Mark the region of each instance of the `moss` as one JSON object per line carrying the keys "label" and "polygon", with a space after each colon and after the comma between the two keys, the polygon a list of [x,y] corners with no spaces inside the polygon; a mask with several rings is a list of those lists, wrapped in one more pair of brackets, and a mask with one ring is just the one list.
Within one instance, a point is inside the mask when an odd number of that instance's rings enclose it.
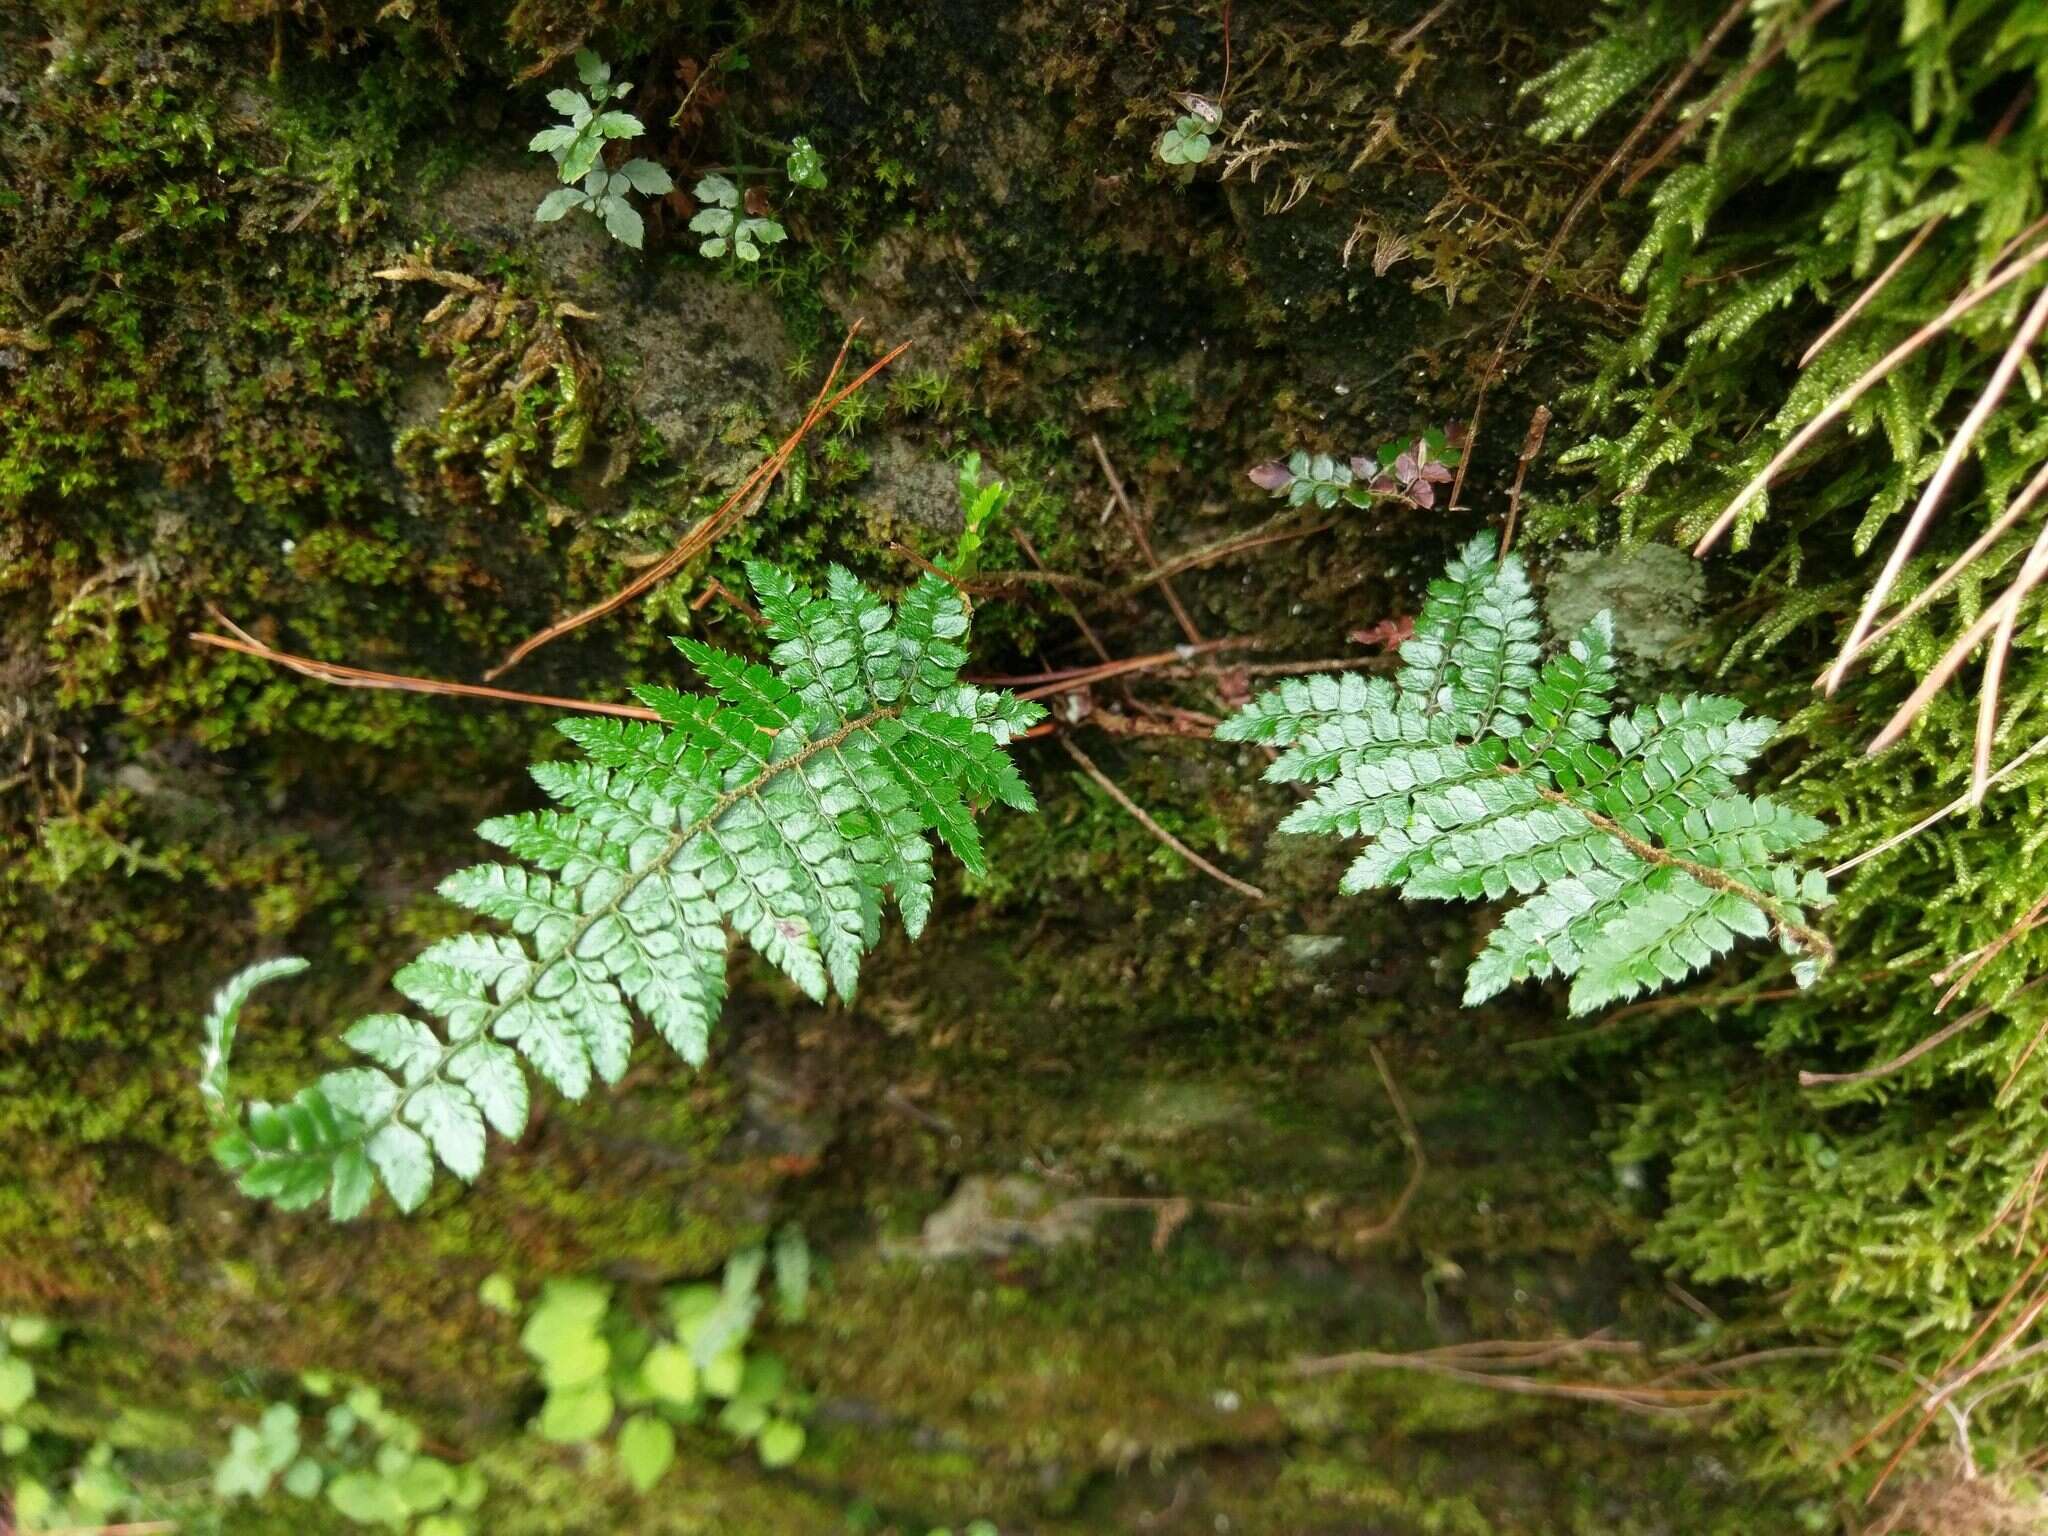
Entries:
{"label": "moss", "polygon": [[[1556,1079],[1501,1070],[1528,1013],[1450,1011],[1470,919],[1332,898],[1340,854],[1267,836],[1284,805],[1251,758],[1180,740],[1090,741],[1089,751],[1175,834],[1275,896],[1252,909],[1161,849],[1051,748],[1027,758],[1045,814],[990,821],[991,878],[949,883],[923,945],[889,943],[856,1006],[820,1013],[750,972],[701,1077],[645,1046],[621,1093],[546,1114],[474,1193],[346,1233],[248,1208],[206,1167],[191,1023],[237,959],[288,947],[316,965],[251,1012],[241,1051],[258,1092],[333,1056],[334,1021],[382,1004],[392,964],[456,922],[431,886],[477,854],[474,821],[533,800],[521,765],[557,748],[544,715],[389,692],[344,692],[182,639],[225,616],[287,649],[395,671],[471,679],[538,626],[612,591],[707,513],[804,407],[849,320],[870,317],[855,360],[913,336],[912,357],[812,440],[773,495],[690,579],[535,656],[512,685],[593,699],[676,668],[665,635],[697,626],[740,648],[758,643],[737,608],[694,600],[751,556],[902,581],[951,531],[907,474],[973,448],[1020,490],[1010,515],[1119,655],[1180,640],[1104,497],[1088,438],[1100,434],[1170,553],[1252,524],[1267,511],[1239,470],[1298,436],[1372,441],[1447,415],[1462,368],[1487,349],[1522,235],[1431,257],[1471,310],[1337,261],[1361,202],[1414,238],[1463,164],[1499,192],[1502,103],[1455,70],[1528,40],[1475,7],[1418,113],[1445,168],[1415,147],[1268,215],[1265,181],[1182,184],[1146,157],[1151,112],[1219,63],[1210,22],[1160,9],[939,3],[902,12],[527,4],[241,13],[165,6],[37,16],[68,53],[4,50],[25,129],[0,202],[0,325],[29,336],[0,359],[0,635],[1,780],[0,967],[0,1303],[50,1306],[78,1324],[54,1398],[80,1433],[127,1403],[157,1428],[132,1439],[179,1476],[290,1371],[341,1364],[378,1382],[492,1474],[491,1530],[804,1532],[992,1519],[1046,1532],[1132,1530],[1141,1514],[1237,1529],[1597,1530],[1603,1482],[1711,1529],[1745,1498],[1711,1489],[1685,1436],[1615,1442],[1610,1421],[1400,1376],[1308,1389],[1281,1369],[1295,1353],[1608,1326],[1669,1338],[1678,1311],[1622,1251],[1641,1231],[1586,1134],[1627,1068]],[[631,1499],[610,1463],[522,1436],[534,1398],[508,1324],[473,1301],[481,1277],[595,1271],[635,1284],[701,1274],[784,1217],[803,1219],[828,1273],[810,1325],[772,1338],[820,1397],[806,1459],[773,1476],[710,1435],[685,1445],[681,1498]],[[707,280],[667,214],[641,257],[535,230],[516,148],[538,92],[517,73],[587,38],[632,68],[650,124],[681,104],[678,66],[740,43],[749,58],[660,149],[680,175],[805,131],[827,152],[833,188],[791,214],[796,248],[752,289]],[[1176,583],[1208,631],[1267,635],[1275,655],[1336,655],[1347,629],[1397,615],[1442,530],[1360,517],[1254,561],[1188,571]],[[1085,1244],[929,1267],[887,1256],[969,1175],[1027,1168],[1076,1197],[1213,1201],[1154,1251],[1155,1211],[1106,1211]],[[1397,81],[1327,22],[1256,19],[1239,46],[1275,57],[1234,110],[1328,114],[1346,164]],[[1024,673],[1086,656],[1062,600],[1019,581],[977,606],[978,666]],[[1368,1242],[1410,1169],[1373,1062],[1378,1045],[1414,1112],[1431,1165],[1399,1233]],[[483,285],[433,321],[446,287],[374,278],[431,243],[435,266]],[[1567,158],[1506,190],[1539,223],[1584,167]],[[1178,678],[1144,695],[1214,713],[1213,689]]]}

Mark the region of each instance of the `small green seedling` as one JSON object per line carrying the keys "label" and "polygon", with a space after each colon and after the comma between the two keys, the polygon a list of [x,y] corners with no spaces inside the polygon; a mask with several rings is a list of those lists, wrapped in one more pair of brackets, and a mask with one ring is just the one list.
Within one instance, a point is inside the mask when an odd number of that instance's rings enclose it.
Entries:
{"label": "small green seedling", "polygon": [[788,237],[784,226],[772,219],[744,214],[739,188],[725,176],[711,173],[698,181],[692,193],[704,207],[691,219],[690,229],[707,236],[699,248],[702,255],[715,260],[730,257],[747,262],[759,262],[762,246],[783,242]]}
{"label": "small green seedling", "polygon": [[807,137],[799,136],[792,143],[786,164],[788,179],[795,185],[811,190],[824,190],[828,184],[823,167],[823,158]]}
{"label": "small green seedling", "polygon": [[1212,153],[1214,135],[1222,121],[1221,108],[1203,97],[1188,92],[1179,98],[1184,111],[1158,141],[1156,154],[1168,165],[1198,165],[1207,161]]}
{"label": "small green seedling", "polygon": [[550,92],[549,101],[568,121],[540,131],[530,140],[529,149],[553,156],[562,186],[548,194],[536,209],[536,222],[553,222],[580,208],[600,219],[612,237],[637,250],[643,246],[644,220],[628,201],[629,192],[660,196],[674,189],[672,179],[659,164],[638,157],[611,171],[602,162],[606,142],[638,138],[645,130],[638,116],[608,106],[631,91],[631,82],[610,80],[610,66],[586,49],[576,54],[576,67],[588,94],[564,88]]}

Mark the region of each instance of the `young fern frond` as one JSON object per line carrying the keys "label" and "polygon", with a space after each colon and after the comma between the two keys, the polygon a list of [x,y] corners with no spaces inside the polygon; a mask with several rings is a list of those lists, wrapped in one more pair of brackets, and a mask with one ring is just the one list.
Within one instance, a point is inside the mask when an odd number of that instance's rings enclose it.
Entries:
{"label": "young fern frond", "polygon": [[1349,674],[1288,679],[1219,726],[1218,737],[1281,748],[1266,778],[1319,786],[1281,825],[1284,831],[1370,839],[1341,882],[1347,894],[1390,885],[1411,899],[1527,898],[1507,913],[1468,971],[1465,1002],[1477,1003],[1526,978],[1572,977],[1570,1008],[1579,1013],[1684,979],[1732,947],[1738,936],[1777,936],[1807,981],[1832,952],[1807,922],[1806,908],[1828,902],[1825,879],[1780,860],[1825,832],[1821,823],[1770,801],[1739,794],[1733,782],[1777,730],[1730,699],[1695,695],[1615,714],[1611,618],[1604,612],[1540,667],[1537,609],[1519,559],[1496,560],[1491,536],[1479,536],[1432,586],[1394,681]]}
{"label": "young fern frond", "polygon": [[995,800],[1028,812],[1035,802],[1003,747],[1044,714],[1038,705],[960,682],[969,616],[949,583],[927,576],[893,610],[841,569],[816,596],[770,565],[748,568],[775,647],[768,668],[687,638],[676,643],[713,690],[697,697],[654,685],[635,690],[662,724],[579,717],[560,726],[585,752],[584,762],[536,765],[533,776],[560,808],[489,819],[478,830],[522,863],[478,865],[447,878],[442,895],[512,930],[461,935],[433,945],[393,977],[393,986],[441,1027],[395,1012],[360,1018],[343,1038],[373,1064],[329,1073],[286,1104],[237,1106],[227,1075],[236,1016],[254,986],[304,967],[281,959],[248,968],[222,989],[207,1022],[201,1093],[226,1128],[215,1149],[247,1194],[300,1209],[325,1198],[338,1221],[360,1214],[381,1182],[404,1212],[430,1192],[436,1160],[467,1182],[483,1169],[488,1128],[509,1139],[523,1132],[529,1109],[528,1067],[572,1101],[625,1073],[638,1013],[690,1064],[701,1064],[725,995],[728,928],[816,1000],[853,997],[861,958],[879,940],[884,893],[892,894],[909,933],[919,934],[931,908],[931,831],[973,872],[985,869],[971,806]]}

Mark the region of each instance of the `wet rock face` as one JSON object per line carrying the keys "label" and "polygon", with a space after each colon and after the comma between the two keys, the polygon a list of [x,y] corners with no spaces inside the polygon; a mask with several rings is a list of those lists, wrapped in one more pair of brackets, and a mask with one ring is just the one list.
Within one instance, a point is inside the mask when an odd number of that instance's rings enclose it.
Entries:
{"label": "wet rock face", "polygon": [[1094,1228],[1095,1214],[1085,1203],[1069,1201],[1038,1180],[1022,1175],[997,1176],[972,1175],[962,1180],[951,1199],[927,1218],[916,1239],[889,1247],[889,1256],[942,1260],[976,1257],[998,1257],[1029,1248],[1051,1249],[1090,1236]]}
{"label": "wet rock face", "polygon": [[545,165],[493,162],[471,167],[436,195],[426,215],[427,228],[444,228],[466,247],[530,263],[542,284],[599,316],[588,326],[593,345],[617,372],[617,386],[669,453],[719,484],[734,482],[755,461],[754,435],[788,410],[786,374],[795,350],[774,304],[764,292],[723,281],[710,264],[685,248],[653,262],[609,239],[593,219],[576,214],[551,224],[535,223],[532,210],[556,183]]}
{"label": "wet rock face", "polygon": [[1683,550],[1656,543],[1630,549],[1562,552],[1549,563],[1543,603],[1555,632],[1573,634],[1604,609],[1613,612],[1617,650],[1645,667],[1665,670],[1685,664],[1702,631],[1699,620],[1706,593],[1704,575],[1697,561]]}

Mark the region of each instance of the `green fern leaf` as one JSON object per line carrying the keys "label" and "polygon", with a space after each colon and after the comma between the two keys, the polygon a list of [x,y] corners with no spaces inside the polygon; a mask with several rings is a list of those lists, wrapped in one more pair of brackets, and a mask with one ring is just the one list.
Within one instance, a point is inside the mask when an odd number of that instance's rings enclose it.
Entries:
{"label": "green fern leaf", "polygon": [[[246,1193],[297,1210],[326,1197],[336,1220],[359,1215],[380,1183],[406,1212],[430,1194],[437,1162],[466,1183],[482,1174],[490,1133],[519,1136],[530,1114],[529,1070],[572,1101],[625,1075],[638,1013],[691,1065],[702,1064],[725,996],[729,932],[736,934],[814,1000],[853,997],[863,956],[880,940],[884,898],[893,897],[911,934],[921,931],[932,903],[931,832],[977,873],[985,867],[971,806],[994,801],[1031,811],[1034,799],[1003,748],[1044,714],[1038,705],[961,683],[969,616],[949,583],[927,576],[893,609],[839,569],[818,596],[768,564],[748,568],[774,644],[766,667],[685,638],[676,643],[712,689],[706,696],[649,686],[636,690],[661,723],[574,719],[561,725],[586,760],[536,766],[533,777],[557,808],[489,819],[478,831],[520,863],[482,864],[447,877],[442,896],[511,930],[461,935],[433,945],[393,977],[394,988],[438,1027],[408,1013],[375,1013],[353,1023],[342,1039],[370,1063],[330,1073],[285,1105],[236,1105],[227,1077],[236,1019],[251,990],[305,964],[283,959],[250,967],[222,989],[206,1022],[200,1089],[225,1129],[215,1151]],[[1512,693],[1513,681],[1474,675],[1474,686]]]}
{"label": "green fern leaf", "polygon": [[1287,679],[1219,726],[1218,737],[1282,748],[1267,777],[1319,786],[1280,830],[1370,839],[1340,884],[1347,894],[1391,886],[1410,899],[1517,899],[1469,970],[1465,1001],[1480,1002],[1519,980],[1572,977],[1571,1009],[1585,1011],[1684,979],[1730,949],[1738,937],[1777,936],[1789,952],[1825,960],[1828,942],[1807,925],[1806,909],[1827,903],[1826,881],[1779,861],[1824,833],[1819,822],[1735,790],[1735,781],[1776,731],[1775,722],[1747,717],[1735,700],[1704,696],[1669,698],[1622,715],[1613,711],[1612,621],[1603,613],[1539,667],[1538,626],[1525,568],[1482,535],[1466,547],[1432,587],[1393,682],[1347,675]]}

